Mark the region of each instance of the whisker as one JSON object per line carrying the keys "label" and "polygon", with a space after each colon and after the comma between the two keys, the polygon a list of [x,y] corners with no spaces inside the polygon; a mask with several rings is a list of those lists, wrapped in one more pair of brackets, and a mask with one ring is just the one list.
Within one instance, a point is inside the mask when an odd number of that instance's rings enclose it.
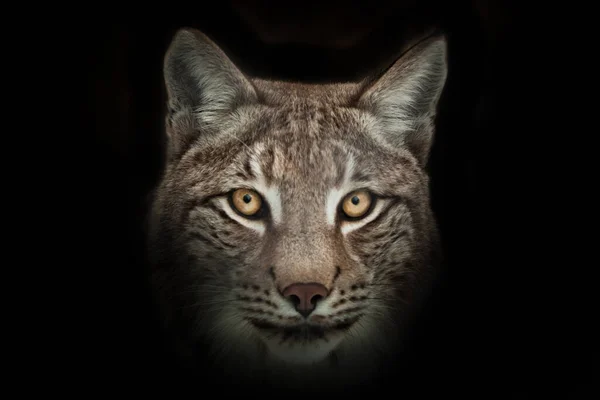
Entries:
{"label": "whisker", "polygon": [[212,301],[199,301],[189,304],[185,305],[180,308],[184,308],[199,307],[215,305],[230,304],[238,302],[242,302],[240,300],[236,299],[226,299],[228,300]]}
{"label": "whisker", "polygon": [[228,294],[232,291],[230,290],[186,290],[182,291],[178,291],[177,294],[183,295],[187,294],[208,295],[221,295]]}
{"label": "whisker", "polygon": [[361,297],[361,300],[376,300],[386,302],[394,302],[400,298],[392,297],[394,298],[386,297],[381,297],[367,296],[365,297]]}
{"label": "whisker", "polygon": [[[211,326],[208,331],[213,334],[216,330],[224,329],[224,325],[226,325],[231,328],[232,325],[238,325],[234,323],[238,323],[241,321],[243,321],[243,319],[240,315],[240,314],[234,311],[234,312],[226,316],[220,316],[217,324]],[[234,324],[231,323],[233,320]]]}
{"label": "whisker", "polygon": [[240,139],[234,135],[228,132],[224,132],[226,136],[228,136],[235,139],[241,143],[243,145],[249,150],[252,151],[252,149],[244,142]]}
{"label": "whisker", "polygon": [[369,284],[365,286],[365,288],[372,287],[395,287],[402,286],[403,282],[399,282],[393,283],[385,282],[387,283],[369,283]]}
{"label": "whisker", "polygon": [[219,285],[208,284],[204,283],[199,283],[201,284],[190,284],[186,285],[186,288],[191,289],[209,289],[209,288],[213,289],[226,290],[228,291],[233,289],[232,287]]}
{"label": "whisker", "polygon": [[407,302],[403,300],[399,300],[402,302],[402,305],[394,304],[389,304],[378,302],[371,303],[370,306],[372,308],[376,308],[390,310],[397,310],[400,308],[398,307],[403,307],[408,304],[407,303]]}

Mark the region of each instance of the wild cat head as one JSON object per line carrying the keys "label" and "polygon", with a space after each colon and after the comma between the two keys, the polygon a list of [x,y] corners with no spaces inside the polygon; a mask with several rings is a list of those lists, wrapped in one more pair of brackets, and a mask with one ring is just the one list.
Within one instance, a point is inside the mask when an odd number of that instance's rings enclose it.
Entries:
{"label": "wild cat head", "polygon": [[409,309],[413,296],[430,267],[430,256],[436,244],[435,225],[429,204],[428,179],[424,170],[433,136],[436,107],[446,79],[446,46],[443,37],[433,37],[416,44],[380,76],[355,83],[309,84],[270,81],[246,77],[212,41],[196,30],[179,30],[165,56],[164,73],[170,110],[167,118],[168,154],[164,175],[156,191],[150,222],[150,252],[154,267],[154,281],[167,319],[192,340],[197,337],[208,338],[214,350],[253,357],[260,353],[291,366],[318,363],[333,354],[360,352],[366,356],[385,350],[391,336],[403,323],[396,312]]}

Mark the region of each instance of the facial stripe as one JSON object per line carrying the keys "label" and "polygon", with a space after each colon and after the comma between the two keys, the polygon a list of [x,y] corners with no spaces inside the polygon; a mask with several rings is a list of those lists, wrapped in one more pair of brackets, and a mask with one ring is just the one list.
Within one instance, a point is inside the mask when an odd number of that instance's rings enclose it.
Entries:
{"label": "facial stripe", "polygon": [[264,195],[267,202],[270,208],[271,216],[274,224],[280,224],[282,219],[282,211],[280,194],[279,190],[275,186],[267,187],[262,185],[261,182],[257,182],[256,186],[259,191]]}
{"label": "facial stripe", "polygon": [[264,177],[260,163],[260,156],[264,149],[265,148],[261,144],[257,144],[255,149],[255,153],[250,156],[249,164],[251,173],[257,180],[264,180]]}
{"label": "facial stripe", "polygon": [[327,224],[330,226],[335,226],[339,203],[343,197],[346,193],[347,188],[341,187],[343,188],[335,188],[330,191],[327,197],[326,208],[326,212]]}
{"label": "facial stripe", "polygon": [[281,223],[282,217],[281,199],[279,190],[276,186],[268,185],[265,176],[261,167],[260,158],[261,154],[265,149],[263,145],[257,145],[257,152],[251,156],[249,163],[252,174],[255,178],[254,180],[248,182],[248,184],[254,187],[257,192],[261,194],[269,205],[272,219],[274,224],[278,224]]}
{"label": "facial stripe", "polygon": [[329,226],[335,226],[339,203],[345,195],[358,188],[354,187],[351,178],[354,173],[355,167],[355,163],[352,154],[349,154],[346,162],[342,180],[340,185],[330,190],[327,196],[326,205],[326,221]]}

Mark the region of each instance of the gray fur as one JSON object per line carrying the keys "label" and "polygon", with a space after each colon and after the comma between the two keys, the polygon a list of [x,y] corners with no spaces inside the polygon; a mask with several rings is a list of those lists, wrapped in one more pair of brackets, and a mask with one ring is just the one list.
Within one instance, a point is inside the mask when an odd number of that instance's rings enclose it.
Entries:
{"label": "gray fur", "polygon": [[[247,375],[275,374],[274,379],[318,379],[367,377],[371,367],[375,372],[380,355],[392,350],[397,343],[391,339],[401,334],[418,296],[427,292],[438,248],[437,230],[429,202],[428,178],[423,168],[433,137],[435,110],[446,77],[445,40],[440,37],[425,40],[404,55],[377,80],[340,84],[316,85],[260,80],[245,77],[213,42],[198,31],[182,30],[176,35],[165,58],[165,80],[169,96],[170,113],[167,119],[169,158],[161,181],[155,192],[150,216],[149,253],[153,268],[153,281],[166,324],[180,339],[184,349],[201,339],[209,339],[211,356],[223,363],[242,360]],[[321,313],[318,322],[330,326],[347,319],[355,322],[344,333],[332,336],[337,367],[330,364],[332,356],[308,367],[278,360],[268,349],[264,333],[259,332],[250,321],[258,321],[283,327],[300,321],[280,293],[287,285],[297,282],[319,282],[330,290],[325,314]],[[374,220],[344,235],[340,229],[344,222],[336,217],[335,226],[328,226],[325,210],[329,193],[349,180],[378,194],[383,206]],[[265,220],[263,234],[238,222],[222,200],[230,191],[256,181],[256,167],[263,176],[262,185],[271,188],[280,205],[280,221]],[[290,338],[291,346],[304,356],[314,350],[314,345]],[[281,331],[273,334],[283,340]],[[348,178],[349,164],[354,166]]]}

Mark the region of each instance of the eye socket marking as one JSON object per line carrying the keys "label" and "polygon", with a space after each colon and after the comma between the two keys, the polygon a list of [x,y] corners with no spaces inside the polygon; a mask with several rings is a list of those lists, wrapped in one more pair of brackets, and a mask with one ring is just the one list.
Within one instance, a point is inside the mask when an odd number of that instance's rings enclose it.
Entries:
{"label": "eye socket marking", "polygon": [[263,205],[264,203],[262,197],[256,192],[250,189],[237,189],[232,192],[230,196],[230,201],[235,211],[245,217],[258,217],[262,212],[264,208]]}
{"label": "eye socket marking", "polygon": [[340,209],[344,217],[348,219],[355,220],[363,218],[372,210],[374,202],[374,197],[368,190],[357,190],[346,195],[342,201]]}
{"label": "eye socket marking", "polygon": [[[230,191],[229,198],[229,206],[239,215],[248,219],[261,219],[269,212],[267,204],[261,195],[253,189],[241,188]],[[376,196],[366,189],[360,189],[349,193],[343,198],[338,207],[339,212],[345,220],[354,221],[363,219],[373,211],[376,201]]]}

